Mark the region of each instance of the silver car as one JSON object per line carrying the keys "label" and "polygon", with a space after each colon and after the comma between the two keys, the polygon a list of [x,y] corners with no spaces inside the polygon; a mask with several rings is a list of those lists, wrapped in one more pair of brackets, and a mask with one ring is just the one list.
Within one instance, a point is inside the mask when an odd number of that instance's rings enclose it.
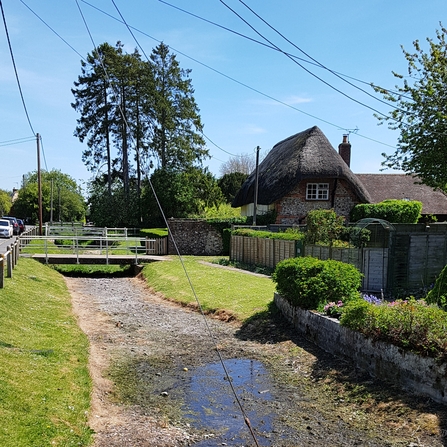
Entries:
{"label": "silver car", "polygon": [[11,238],[13,235],[13,227],[11,221],[4,219],[0,219],[0,237],[9,238]]}

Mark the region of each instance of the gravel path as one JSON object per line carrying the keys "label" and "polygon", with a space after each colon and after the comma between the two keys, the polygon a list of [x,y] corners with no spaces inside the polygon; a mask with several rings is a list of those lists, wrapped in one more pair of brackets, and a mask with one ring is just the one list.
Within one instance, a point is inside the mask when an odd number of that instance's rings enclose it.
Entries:
{"label": "gravel path", "polygon": [[96,433],[94,447],[167,447],[191,445],[206,447],[226,445],[247,447],[256,445],[244,422],[244,417],[237,404],[218,362],[217,346],[230,372],[232,382],[257,439],[258,445],[283,447],[300,446],[400,446],[445,446],[442,435],[447,433],[447,415],[444,407],[402,393],[385,384],[373,381],[294,334],[290,327],[280,316],[266,317],[240,325],[202,316],[194,310],[170,302],[150,291],[139,278],[92,279],[88,278],[66,278],[79,324],[90,340],[90,369],[94,385],[90,423]]}

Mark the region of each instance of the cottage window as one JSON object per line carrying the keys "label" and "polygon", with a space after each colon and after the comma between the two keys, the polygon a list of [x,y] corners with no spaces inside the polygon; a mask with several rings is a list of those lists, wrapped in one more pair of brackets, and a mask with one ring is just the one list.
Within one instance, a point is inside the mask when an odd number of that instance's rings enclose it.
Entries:
{"label": "cottage window", "polygon": [[307,184],[306,195],[306,199],[309,200],[328,200],[329,198],[329,184],[327,183],[309,183]]}

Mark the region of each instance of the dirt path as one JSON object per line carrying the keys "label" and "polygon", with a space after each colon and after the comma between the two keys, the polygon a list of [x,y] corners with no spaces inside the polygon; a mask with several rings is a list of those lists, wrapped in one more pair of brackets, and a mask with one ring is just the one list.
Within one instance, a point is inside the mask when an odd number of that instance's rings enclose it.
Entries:
{"label": "dirt path", "polygon": [[[197,377],[202,373],[211,384],[210,366],[219,361],[214,346],[218,346],[223,358],[235,367],[250,366],[253,376],[250,383],[244,381],[245,372],[241,372],[234,380],[259,442],[263,446],[406,446],[445,446],[443,435],[447,435],[447,413],[444,407],[427,400],[409,396],[356,372],[353,367],[336,359],[295,335],[287,323],[278,316],[255,319],[244,326],[203,317],[198,313],[165,300],[153,293],[137,278],[92,279],[82,278],[66,278],[72,296],[73,306],[81,327],[90,340],[90,369],[94,386],[90,424],[96,433],[94,447],[168,447],[190,445],[205,447],[221,445],[248,446],[255,445],[246,428],[225,379],[215,389],[207,388],[197,391]],[[240,432],[230,434],[220,424],[222,419],[224,424],[240,426]],[[233,408],[229,410],[219,399],[228,395]],[[205,396],[208,400],[205,413],[201,413]],[[193,408],[194,399],[199,399],[200,405]],[[248,393],[249,385],[258,391]]]}

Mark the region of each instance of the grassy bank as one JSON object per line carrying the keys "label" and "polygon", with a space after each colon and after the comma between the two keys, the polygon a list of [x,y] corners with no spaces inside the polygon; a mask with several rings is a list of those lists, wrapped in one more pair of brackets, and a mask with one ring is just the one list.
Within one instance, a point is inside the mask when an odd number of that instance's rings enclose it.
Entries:
{"label": "grassy bank", "polygon": [[90,403],[91,383],[87,368],[88,341],[79,328],[71,310],[70,297],[62,277],[56,272],[30,259],[21,258],[11,279],[5,279],[5,288],[0,289],[0,419],[0,443],[1,447],[62,446],[88,446],[91,440],[91,432],[87,424],[87,413]]}
{"label": "grassy bank", "polygon": [[[224,311],[240,320],[244,320],[257,313],[266,311],[269,303],[273,300],[274,290],[274,284],[269,277],[254,276],[246,272],[226,269],[216,265],[207,265],[214,259],[189,256],[184,256],[182,264],[179,258],[174,258],[170,261],[155,262],[146,265],[143,270],[143,274],[149,286],[166,297],[186,304],[197,303],[190,284],[191,283],[201,305],[204,310],[209,312]],[[188,276],[184,275],[186,270]]]}

